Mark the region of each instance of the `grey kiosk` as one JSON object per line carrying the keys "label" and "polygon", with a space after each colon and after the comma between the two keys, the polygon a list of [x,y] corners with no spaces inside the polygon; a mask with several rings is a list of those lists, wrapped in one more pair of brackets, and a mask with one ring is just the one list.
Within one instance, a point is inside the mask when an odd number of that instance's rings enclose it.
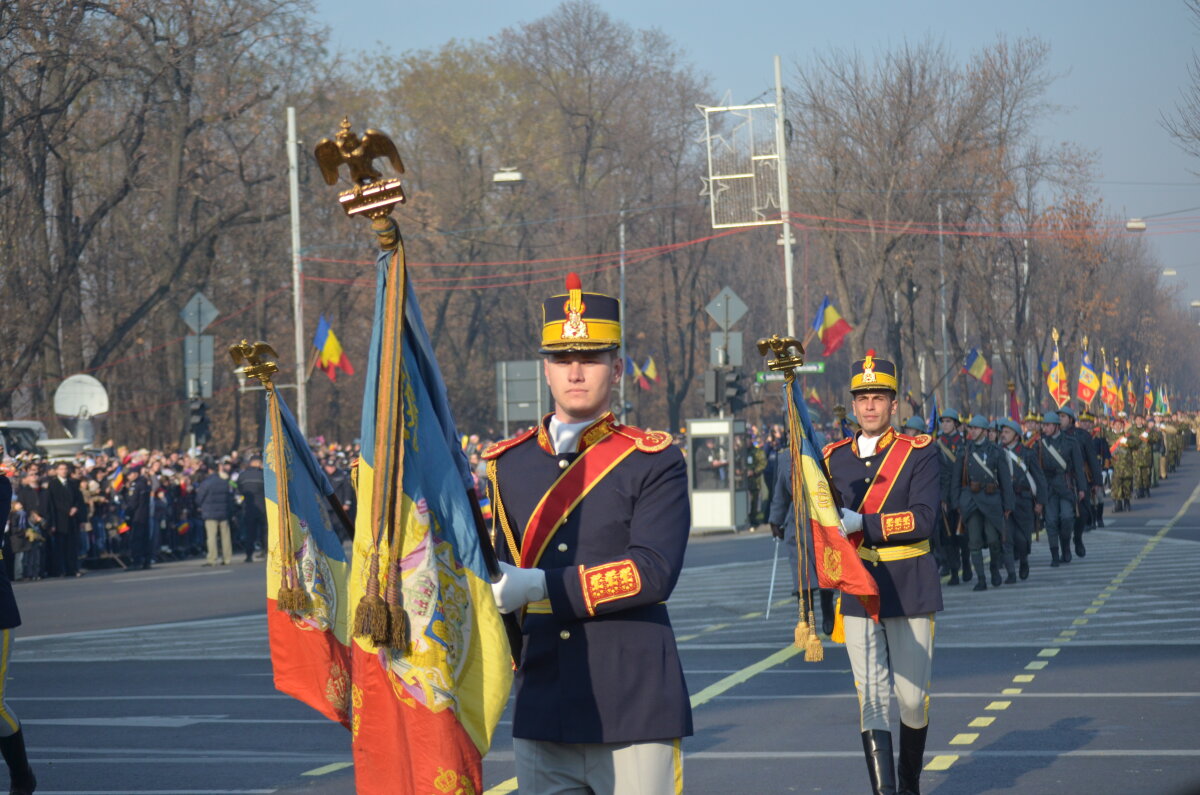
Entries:
{"label": "grey kiosk", "polygon": [[748,496],[744,488],[740,488],[734,465],[735,437],[745,432],[745,421],[731,418],[687,419],[688,444],[689,497],[692,515],[692,530],[699,533],[738,529],[746,526],[748,519]]}

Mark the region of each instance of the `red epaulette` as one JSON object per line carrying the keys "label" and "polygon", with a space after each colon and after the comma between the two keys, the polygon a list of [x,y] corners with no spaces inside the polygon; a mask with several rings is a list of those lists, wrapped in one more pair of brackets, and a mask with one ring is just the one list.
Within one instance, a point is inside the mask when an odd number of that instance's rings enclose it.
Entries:
{"label": "red epaulette", "polygon": [[496,458],[506,451],[526,441],[537,433],[538,426],[535,426],[512,438],[495,442],[489,445],[481,454],[481,458],[485,460],[490,460]]}
{"label": "red epaulette", "polygon": [[830,443],[825,446],[822,451],[822,457],[827,459],[836,448],[849,443],[853,440],[853,437],[846,437],[839,441]]}
{"label": "red epaulette", "polygon": [[911,435],[901,433],[897,433],[895,438],[902,439],[910,444],[916,449],[920,449],[928,446],[933,440],[931,436],[927,434]]}
{"label": "red epaulette", "polygon": [[634,441],[638,450],[648,453],[656,453],[667,449],[672,443],[673,439],[670,433],[662,431],[647,430],[631,426],[614,423],[612,427],[613,431]]}

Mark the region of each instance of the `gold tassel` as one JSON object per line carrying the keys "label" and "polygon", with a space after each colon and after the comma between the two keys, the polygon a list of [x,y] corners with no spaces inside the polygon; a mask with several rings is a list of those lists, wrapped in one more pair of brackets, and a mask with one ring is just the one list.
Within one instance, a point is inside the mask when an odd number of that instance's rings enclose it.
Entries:
{"label": "gold tassel", "polygon": [[398,604],[388,604],[388,610],[390,621],[390,629],[388,645],[402,653],[407,653],[409,641],[409,623],[407,614],[402,606]]}
{"label": "gold tassel", "polygon": [[398,559],[393,559],[389,568],[388,584],[386,590],[386,601],[390,622],[388,645],[402,653],[406,652],[408,645],[408,618],[402,604],[401,593],[401,584],[402,572],[400,563]]}
{"label": "gold tassel", "polygon": [[811,631],[810,627],[803,618],[797,624],[794,631],[794,644],[796,648],[806,649]]}
{"label": "gold tassel", "polygon": [[833,642],[841,644],[845,644],[845,632],[843,616],[841,609],[841,596],[839,595],[836,605],[834,627],[830,637]]}
{"label": "gold tassel", "polygon": [[353,631],[355,636],[368,638],[377,645],[384,645],[389,639],[389,615],[386,604],[379,594],[378,579],[379,557],[378,550],[372,550],[366,591],[356,608]]}
{"label": "gold tassel", "polygon": [[289,587],[281,585],[277,595],[277,609],[292,612],[307,612],[309,608],[308,595],[306,591],[302,588],[297,586]]}
{"label": "gold tassel", "polygon": [[824,660],[823,647],[818,635],[810,634],[805,651],[804,656],[805,662],[820,662]]}

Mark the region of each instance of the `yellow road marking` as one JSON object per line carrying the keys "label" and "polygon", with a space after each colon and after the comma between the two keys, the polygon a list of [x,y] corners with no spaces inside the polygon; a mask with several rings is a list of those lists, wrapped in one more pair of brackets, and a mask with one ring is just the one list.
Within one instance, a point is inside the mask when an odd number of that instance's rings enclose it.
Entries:
{"label": "yellow road marking", "polygon": [[1078,618],[1073,621],[1073,625],[1078,626],[1082,626],[1088,624],[1088,619],[1084,618]]}
{"label": "yellow road marking", "polygon": [[1061,635],[1071,637],[1075,636],[1077,634],[1077,630],[1071,629],[1066,630],[1062,630],[1060,633]]}
{"label": "yellow road marking", "polygon": [[761,612],[750,612],[739,617],[742,619],[750,619],[759,617],[764,614]]}
{"label": "yellow road marking", "polygon": [[1036,675],[1028,674],[1021,674],[1013,677],[1013,683],[1028,683],[1034,681]]}
{"label": "yellow road marking", "polygon": [[1044,669],[1048,665],[1047,661],[1034,661],[1029,663],[1025,666],[1025,670],[1040,670]]}
{"label": "yellow road marking", "polygon": [[939,755],[933,757],[923,770],[930,771],[942,771],[948,769],[959,757],[956,755]]}
{"label": "yellow road marking", "polygon": [[691,705],[693,709],[704,704],[735,686],[770,668],[774,667],[801,653],[801,649],[793,645],[789,645],[770,655],[764,659],[726,677],[703,689],[691,697]]}
{"label": "yellow road marking", "polygon": [[988,704],[984,709],[991,711],[1000,711],[1005,710],[1010,707],[1012,702],[1006,700],[1004,701],[994,701]]}
{"label": "yellow road marking", "polygon": [[1001,692],[1002,695],[1017,695],[1023,692],[1023,688],[1004,688]]}
{"label": "yellow road marking", "polygon": [[956,745],[969,745],[974,743],[978,739],[979,735],[978,733],[961,733],[954,736],[949,742],[949,744]]}
{"label": "yellow road marking", "polygon": [[1092,615],[1098,613],[1098,608],[1094,607],[1089,607],[1083,611],[1085,615]]}
{"label": "yellow road marking", "polygon": [[1046,648],[1039,651],[1038,656],[1041,657],[1053,657],[1057,655],[1061,650],[1057,648]]}
{"label": "yellow road marking", "polygon": [[971,721],[968,725],[973,728],[985,728],[990,726],[995,721],[995,717],[977,717]]}
{"label": "yellow road marking", "polygon": [[302,773],[303,776],[320,776],[354,766],[352,762],[338,762],[325,765]]}

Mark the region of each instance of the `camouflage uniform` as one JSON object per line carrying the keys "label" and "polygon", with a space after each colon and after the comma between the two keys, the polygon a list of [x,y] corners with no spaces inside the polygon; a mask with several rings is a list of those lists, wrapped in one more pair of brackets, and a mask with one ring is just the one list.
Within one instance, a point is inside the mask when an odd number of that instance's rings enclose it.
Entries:
{"label": "camouflage uniform", "polygon": [[1126,432],[1123,420],[1118,419],[1114,421],[1106,436],[1112,454],[1113,466],[1112,490],[1111,495],[1114,502],[1114,513],[1128,510],[1133,488],[1135,471],[1133,446],[1131,448],[1131,436]]}
{"label": "camouflage uniform", "polygon": [[1157,422],[1148,423],[1148,439],[1151,455],[1150,487],[1157,487],[1160,480],[1165,479],[1165,472],[1160,474],[1162,465],[1162,456],[1164,448],[1163,433]]}
{"label": "camouflage uniform", "polygon": [[1150,434],[1144,423],[1136,423],[1140,416],[1135,419],[1135,425],[1129,433],[1130,448],[1133,452],[1133,461],[1135,469],[1134,478],[1134,485],[1136,496],[1140,498],[1148,497],[1151,484],[1152,454],[1150,443]]}

